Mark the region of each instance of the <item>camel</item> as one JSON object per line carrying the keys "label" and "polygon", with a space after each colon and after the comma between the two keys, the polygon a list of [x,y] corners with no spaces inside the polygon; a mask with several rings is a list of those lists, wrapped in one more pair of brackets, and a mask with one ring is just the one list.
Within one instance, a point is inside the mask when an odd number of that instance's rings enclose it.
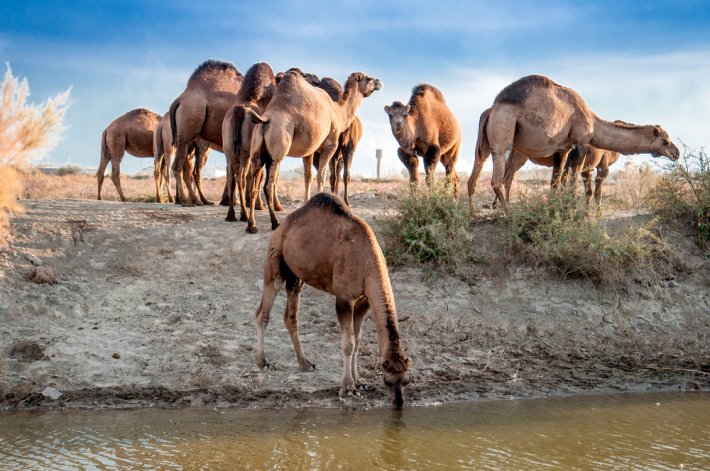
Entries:
{"label": "camel", "polygon": [[[658,125],[636,125],[620,122],[609,122],[598,117],[577,92],[556,83],[547,77],[539,75],[531,75],[522,78],[505,87],[495,98],[493,106],[481,115],[477,148],[488,148],[492,154],[494,167],[491,184],[497,197],[504,205],[507,201],[503,192],[506,162],[513,150],[519,151],[532,158],[538,158],[556,155],[553,164],[553,175],[559,176],[566,163],[567,155],[573,147],[579,150],[571,166],[572,182],[576,181],[590,146],[626,154],[650,153],[654,156],[663,155],[673,160],[679,158],[679,150],[671,141],[667,132]],[[476,180],[476,163],[469,184],[469,199],[472,206]]]}
{"label": "camel", "polygon": [[[222,127],[222,138],[224,152],[227,158],[227,187],[229,191],[229,207],[226,221],[236,221],[233,192],[238,187],[241,212],[240,220],[247,221],[247,216],[245,192],[249,167],[249,153],[251,142],[251,136],[254,125],[250,119],[244,119],[244,109],[248,107],[262,113],[272,98],[276,87],[276,83],[273,71],[267,63],[263,62],[253,65],[247,72],[241,87],[232,106],[225,115]],[[259,203],[256,208],[263,207]]]}
{"label": "camel", "polygon": [[[341,171],[344,188],[344,201],[349,207],[348,192],[348,185],[350,181],[350,170],[356,148],[362,136],[362,122],[356,115],[353,121],[349,128],[340,135],[338,139],[338,147],[333,157],[329,162],[330,176],[330,188],[333,193],[339,194],[339,184],[341,180]],[[320,80],[317,86],[326,91],[333,101],[336,102],[342,98],[343,90],[342,86],[334,79],[330,77],[326,77]],[[304,161],[304,176],[309,187],[311,179],[311,166],[306,158]],[[319,161],[321,150],[319,149],[314,155],[312,161],[313,166],[317,169],[319,166]]]}
{"label": "camel", "polygon": [[[597,208],[601,208],[602,185],[609,173],[609,167],[617,161],[621,154],[617,152],[603,150],[590,146],[584,161],[581,174],[584,181],[587,204],[591,203],[592,195],[594,197]],[[509,201],[510,190],[515,173],[527,162],[528,156],[514,150],[510,157],[506,163],[505,176],[505,199]],[[565,171],[562,179],[571,178],[571,162],[577,159],[577,149],[574,149],[570,152]],[[545,158],[534,158],[529,160],[538,165],[549,167],[553,167],[553,155]],[[592,188],[592,173],[596,168],[596,174],[594,190]]]}
{"label": "camel", "polygon": [[379,363],[383,371],[385,384],[391,392],[393,408],[401,409],[404,401],[402,388],[409,382],[408,371],[412,361],[405,356],[400,341],[395,303],[385,260],[374,233],[365,221],[353,214],[347,205],[336,194],[318,193],[305,205],[289,215],[270,237],[264,269],[262,298],[256,313],[257,340],[256,363],[261,369],[268,366],[264,351],[264,334],[276,295],[282,286],[286,285],[287,299],[284,321],[290,336],[301,371],[311,371],[316,367],[302,352],[298,330],[298,313],[301,291],[304,283],[336,296],[336,311],[340,327],[343,364],[343,371],[339,396],[343,397],[350,391],[355,390],[359,381],[357,362],[362,322],[371,306],[379,345]]}
{"label": "camel", "polygon": [[[286,156],[309,157],[318,149],[322,147],[317,178],[318,192],[322,191],[324,169],[337,149],[339,135],[349,127],[354,119],[356,111],[363,99],[382,87],[380,80],[359,72],[352,73],[347,79],[343,96],[336,104],[324,90],[313,87],[298,73],[288,72],[277,87],[275,94],[262,116],[247,107],[246,112],[257,125],[253,130],[251,146],[252,200],[256,198],[257,186],[255,182],[265,164],[267,169],[265,188],[272,229],[278,228],[279,220],[274,210],[273,197],[275,191],[279,164]],[[248,222],[247,231],[251,233],[257,232],[252,204]]]}
{"label": "camel", "polygon": [[[154,154],[154,173],[156,185],[156,199],[157,203],[163,203],[162,194],[162,187],[164,182],[168,195],[168,200],[171,204],[174,200],[170,188],[169,177],[174,150],[172,142],[172,132],[170,126],[169,113],[165,113],[154,132],[153,150]],[[199,137],[192,145],[182,171],[191,179],[188,184],[195,186],[201,199],[206,199],[202,190],[202,172],[210,150],[208,143]],[[197,156],[193,171],[193,156]]]}
{"label": "camel", "polygon": [[[111,162],[112,173],[111,178],[122,202],[127,201],[121,187],[120,180],[120,164],[126,151],[127,153],[140,158],[153,157],[153,137],[154,131],[161,119],[160,115],[143,108],[139,108],[130,111],[113,120],[102,133],[101,142],[101,159],[96,175],[98,186],[97,199],[102,200],[102,186],[107,165]],[[156,199],[160,196],[156,192]]]}
{"label": "camel", "polygon": [[461,141],[461,131],[458,121],[447,105],[440,90],[430,84],[421,84],[414,87],[408,105],[396,101],[384,108],[389,117],[392,133],[399,143],[398,156],[409,172],[411,184],[418,184],[418,155],[423,156],[427,184],[430,188],[434,181],[434,172],[440,160],[446,171],[447,183],[453,187],[455,196],[458,197],[459,189],[458,177],[455,170]]}
{"label": "camel", "polygon": [[[172,102],[169,113],[175,151],[175,157],[172,165],[176,183],[176,197],[182,205],[189,206],[214,203],[204,198],[198,198],[191,186],[186,182],[183,170],[191,144],[199,137],[203,139],[214,149],[222,152],[222,124],[226,113],[235,100],[243,79],[242,75],[232,64],[214,60],[207,60],[194,71],[181,95]],[[227,190],[226,185],[222,198],[222,203],[226,204]],[[187,195],[183,190],[183,182],[187,187]]]}

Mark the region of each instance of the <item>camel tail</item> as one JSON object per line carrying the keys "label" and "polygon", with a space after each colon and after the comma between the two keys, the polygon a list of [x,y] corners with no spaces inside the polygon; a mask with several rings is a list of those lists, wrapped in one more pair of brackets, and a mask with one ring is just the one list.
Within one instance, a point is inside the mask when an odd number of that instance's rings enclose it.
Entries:
{"label": "camel tail", "polygon": [[102,134],[101,140],[100,159],[100,163],[99,168],[97,173],[104,172],[107,165],[110,159],[110,154],[107,142],[107,130],[104,130]]}
{"label": "camel tail", "polygon": [[245,107],[244,110],[245,114],[251,119],[254,124],[262,124],[266,123],[270,120],[269,119],[261,116],[253,110],[251,108]]}
{"label": "camel tail", "polygon": [[173,143],[177,142],[176,136],[177,136],[176,113],[177,109],[180,104],[179,100],[175,100],[171,105],[169,111],[171,130]]}
{"label": "camel tail", "polygon": [[162,129],[159,125],[154,134],[154,157],[156,161],[158,159],[164,156],[164,146],[162,136]]}
{"label": "camel tail", "polygon": [[245,118],[245,107],[239,106],[234,109],[232,119],[232,133],[233,131],[232,138],[233,150],[237,156],[241,145],[241,130],[243,122]]}
{"label": "camel tail", "polygon": [[490,116],[490,108],[482,113],[479,122],[479,127],[477,140],[475,152],[475,158],[484,160],[489,156],[484,154],[490,153],[490,146],[487,138],[487,134],[486,130],[488,121]]}

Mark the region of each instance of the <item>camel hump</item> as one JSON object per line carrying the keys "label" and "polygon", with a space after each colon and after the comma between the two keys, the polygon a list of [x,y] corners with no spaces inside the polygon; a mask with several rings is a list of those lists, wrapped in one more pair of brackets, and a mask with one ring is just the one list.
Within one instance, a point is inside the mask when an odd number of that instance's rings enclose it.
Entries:
{"label": "camel hump", "polygon": [[530,75],[521,78],[505,87],[496,97],[494,103],[515,104],[520,104],[526,101],[535,90],[543,90],[558,87],[560,86],[547,77],[540,75]]}
{"label": "camel hump", "polygon": [[338,216],[352,217],[353,215],[351,210],[339,196],[328,192],[321,192],[313,196],[303,208],[305,212],[309,209],[318,208],[327,210]]}
{"label": "camel hump", "polygon": [[259,102],[267,92],[270,86],[275,85],[275,78],[273,70],[269,64],[265,62],[260,62],[251,66],[247,71],[238,94],[237,100],[246,101],[252,101]]}
{"label": "camel hump", "polygon": [[414,87],[411,94],[410,103],[415,100],[416,97],[423,97],[427,91],[433,94],[438,100],[445,101],[444,97],[442,93],[439,89],[432,85],[426,83],[422,83]]}

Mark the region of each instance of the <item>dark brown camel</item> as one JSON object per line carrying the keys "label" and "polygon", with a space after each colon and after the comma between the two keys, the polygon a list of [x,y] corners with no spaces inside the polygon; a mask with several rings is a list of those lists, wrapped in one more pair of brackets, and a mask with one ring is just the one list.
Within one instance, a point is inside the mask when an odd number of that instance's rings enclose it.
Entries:
{"label": "dark brown camel", "polygon": [[379,347],[379,363],[383,370],[385,384],[391,392],[393,406],[400,410],[404,404],[403,387],[409,382],[408,371],[412,362],[404,354],[400,341],[395,303],[385,260],[373,231],[363,220],[353,214],[337,195],[318,193],[304,206],[289,215],[270,237],[264,269],[262,298],[256,313],[257,338],[256,359],[257,367],[268,366],[264,352],[264,334],[275,298],[281,287],[286,284],[287,300],[284,320],[294,348],[300,369],[306,372],[316,367],[302,352],[298,330],[298,313],[301,289],[305,283],[317,289],[333,294],[336,298],[336,311],[340,327],[343,362],[343,372],[339,394],[342,398],[347,392],[355,389],[359,381],[357,361],[362,322],[371,306]]}
{"label": "dark brown camel", "polygon": [[410,173],[410,182],[418,183],[418,155],[423,156],[427,184],[432,187],[436,165],[441,161],[446,170],[447,182],[454,188],[454,195],[458,198],[459,188],[458,177],[455,170],[461,139],[461,131],[458,121],[447,105],[441,91],[432,85],[420,84],[413,89],[408,105],[396,101],[390,106],[385,106],[385,112],[388,114],[393,134],[399,143],[398,156]]}
{"label": "dark brown camel", "polygon": [[[175,157],[173,163],[173,170],[176,181],[176,198],[184,205],[213,204],[211,201],[198,197],[188,184],[186,195],[183,190],[184,178],[183,168],[191,145],[198,137],[203,139],[214,149],[222,152],[222,125],[226,113],[235,100],[243,79],[242,75],[232,64],[209,59],[199,66],[190,77],[185,90],[172,104],[169,111],[175,149]],[[227,185],[221,201],[226,204]]]}
{"label": "dark brown camel", "polygon": [[[107,165],[111,162],[112,173],[111,178],[122,202],[126,201],[120,182],[120,165],[125,152],[140,158],[153,157],[153,143],[154,131],[161,119],[160,115],[143,108],[138,108],[124,114],[112,121],[102,133],[101,142],[101,159],[96,176],[98,185],[97,199],[102,200],[102,186]],[[155,199],[159,197],[158,192]]]}

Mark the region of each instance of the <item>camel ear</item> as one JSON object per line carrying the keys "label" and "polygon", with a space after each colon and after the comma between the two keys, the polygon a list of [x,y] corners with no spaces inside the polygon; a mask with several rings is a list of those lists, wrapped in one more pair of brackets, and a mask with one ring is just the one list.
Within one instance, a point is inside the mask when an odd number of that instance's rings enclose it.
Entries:
{"label": "camel ear", "polygon": [[384,108],[385,112],[389,115],[391,114],[391,107],[389,105],[385,105]]}
{"label": "camel ear", "polygon": [[405,115],[409,114],[411,108],[409,104],[404,107],[404,113]]}
{"label": "camel ear", "polygon": [[413,364],[412,358],[408,357],[405,359],[405,365],[406,369],[408,369],[412,368]]}
{"label": "camel ear", "polygon": [[363,80],[364,78],[363,74],[359,73],[356,76],[356,81],[358,81],[358,82]]}
{"label": "camel ear", "polygon": [[655,125],[654,128],[654,135],[656,136],[660,136],[661,134],[661,129],[660,125]]}

